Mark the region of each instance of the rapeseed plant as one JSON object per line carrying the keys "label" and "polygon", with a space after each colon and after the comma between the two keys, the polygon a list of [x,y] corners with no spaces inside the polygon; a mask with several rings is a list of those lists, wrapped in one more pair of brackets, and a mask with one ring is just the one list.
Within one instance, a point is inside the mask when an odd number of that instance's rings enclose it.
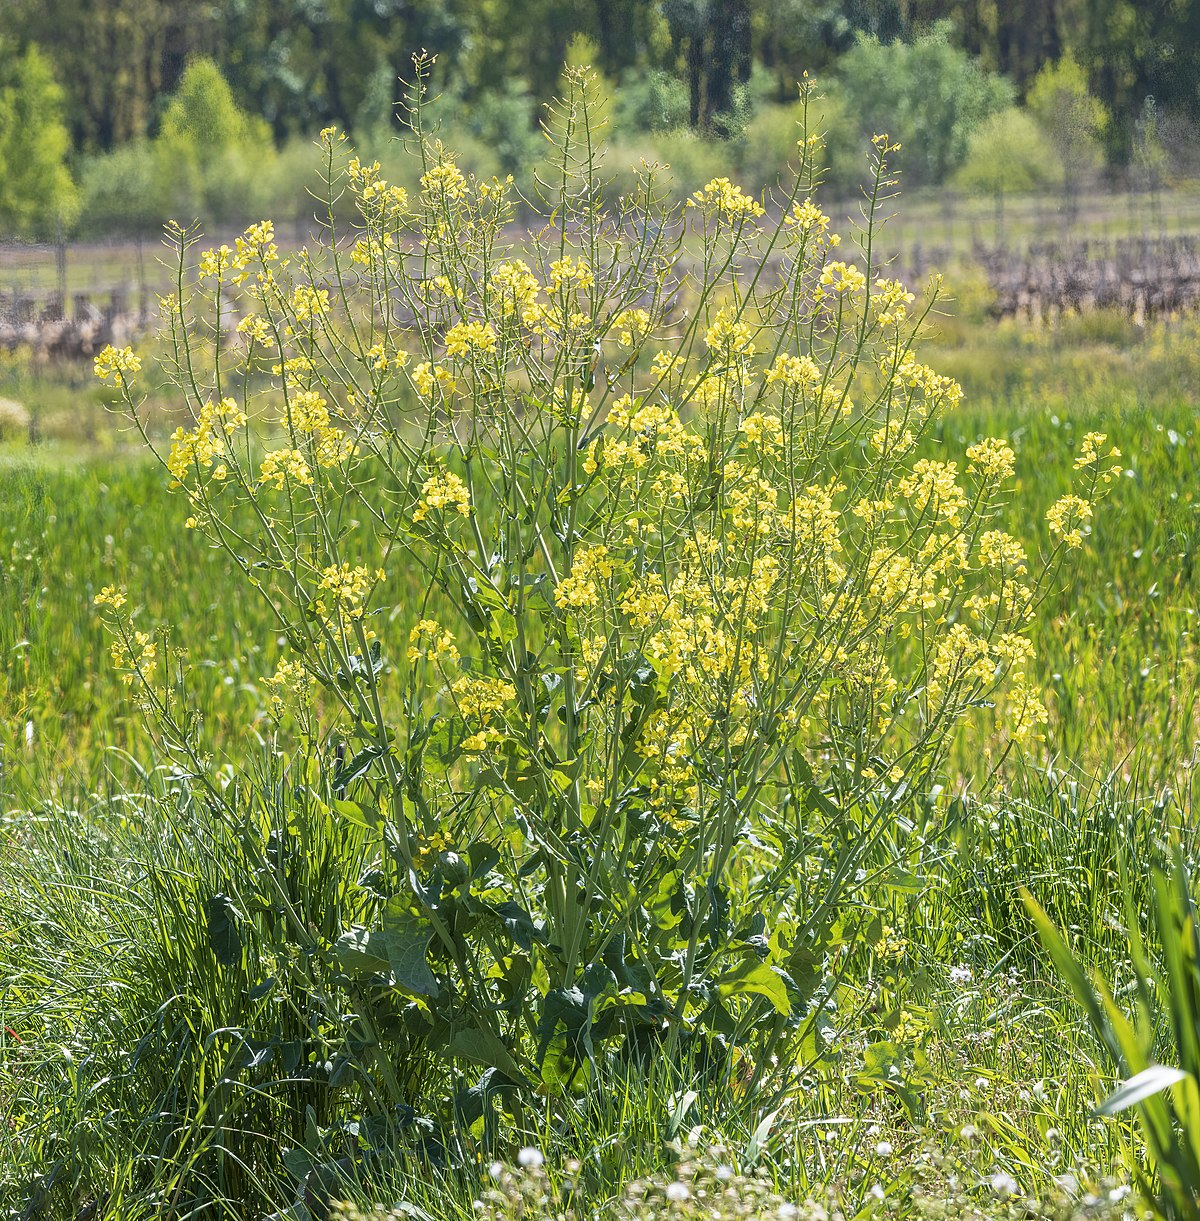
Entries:
{"label": "rapeseed plant", "polygon": [[[874,239],[896,145],[877,137],[864,228],[844,244],[817,203],[816,142],[803,131],[793,192],[761,203],[723,177],[699,188],[681,210],[664,204],[655,166],[614,214],[602,208],[587,73],[576,73],[548,123],[553,161],[537,185],[546,226],[513,250],[514,185],[473,180],[423,132],[422,62],[412,107],[422,190],[411,196],[353,157],[337,131],[322,133],[328,226],[317,249],[282,258],[266,221],[189,267],[192,237],[178,230],[178,291],[164,305],[174,384],[194,415],[161,458],[192,526],[225,552],[264,601],[287,649],[268,682],[272,710],[330,809],[368,834],[377,860],[352,922],[330,939],[293,920],[286,937],[360,1024],[343,1049],[369,1083],[358,1105],[379,1115],[446,1104],[461,1130],[486,1143],[538,1097],[559,1108],[621,1064],[652,1055],[697,1063],[733,1100],[783,1096],[798,1086],[802,1045],[836,984],[857,868],[882,828],[939,781],[955,727],[987,706],[1010,747],[1035,741],[1045,722],[1027,630],[1064,553],[1079,545],[1118,456],[1092,433],[1080,453],[1077,488],[1046,513],[1054,544],[1036,559],[998,524],[1016,456],[1001,437],[972,445],[965,465],[916,455],[962,389],[917,359],[922,324],[940,289],[933,283],[922,303],[875,262]],[[187,715],[187,662],[162,656],[110,592],[97,601],[115,635],[114,656],[166,750],[208,787],[208,801],[242,832],[248,859],[272,850],[238,808],[239,786],[219,782]],[[397,569],[419,574],[424,600],[406,637],[379,593]],[[107,349],[96,361],[140,424],[136,355]],[[253,903],[288,911],[269,886]]]}

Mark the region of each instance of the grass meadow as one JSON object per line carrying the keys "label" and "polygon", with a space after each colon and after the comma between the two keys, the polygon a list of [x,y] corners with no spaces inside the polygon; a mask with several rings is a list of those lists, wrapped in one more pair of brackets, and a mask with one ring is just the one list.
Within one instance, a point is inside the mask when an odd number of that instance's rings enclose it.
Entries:
{"label": "grass meadow", "polygon": [[[1152,866],[1184,868],[1196,855],[1197,607],[1200,327],[1192,318],[1134,324],[1106,313],[1062,319],[1052,328],[988,320],[984,303],[968,293],[926,326],[925,357],[966,394],[922,433],[917,456],[961,464],[981,437],[1007,436],[1017,462],[994,519],[1037,553],[1054,549],[1044,507],[1071,490],[1084,435],[1101,431],[1122,450],[1124,471],[1048,590],[1029,629],[1049,716],[1043,739],[1012,751],[993,729],[987,699],[954,726],[938,781],[879,812],[837,810],[836,783],[806,785],[807,798],[771,811],[798,824],[785,873],[769,817],[709,896],[716,912],[772,885],[788,894],[788,920],[819,932],[793,943],[786,974],[806,1003],[785,1036],[774,984],[739,966],[718,978],[756,981],[709,1038],[587,1055],[596,1083],[577,1082],[583,1033],[550,1054],[576,1063],[564,1085],[544,1068],[555,1019],[507,1039],[522,1017],[497,1001],[509,1050],[415,1027],[412,1014],[357,1007],[390,966],[395,990],[420,998],[431,963],[356,943],[329,975],[322,954],[374,918],[389,859],[387,820],[358,789],[337,734],[314,743],[277,715],[270,681],[290,639],[228,552],[185,524],[188,505],[82,372],[10,359],[0,370],[0,395],[25,402],[39,443],[8,435],[0,460],[0,1215],[25,1218],[396,1217],[1030,1217],[1188,1215],[1185,1145],[1197,1134],[1184,1097],[1152,1141],[1128,1109],[1095,1107],[1141,1065],[1085,1016],[1074,980],[1046,950],[1026,896],[1044,912],[1083,971],[1111,981],[1118,1005],[1138,1012],[1139,1052],[1170,1066],[1187,1059],[1187,1006],[1154,974],[1167,920]],[[127,587],[129,624],[188,657],[189,766],[155,740],[116,668],[94,599],[109,586]],[[439,884],[502,916],[516,949],[485,941],[499,996],[514,960],[536,957],[539,931],[514,901],[540,866],[535,855],[500,888],[475,845],[438,856]],[[391,563],[374,597],[384,718],[418,715],[399,693],[403,641],[442,604],[420,568]],[[676,928],[691,893],[670,873],[653,908],[660,932]],[[417,1105],[462,1060],[475,1066],[436,1109]],[[164,393],[152,429],[164,437],[183,415]],[[514,1089],[540,1041],[542,1074],[526,1094]],[[775,1033],[750,1059],[748,1024]],[[395,1096],[379,1083],[390,1072],[414,1075]],[[738,944],[774,935],[749,917]]]}

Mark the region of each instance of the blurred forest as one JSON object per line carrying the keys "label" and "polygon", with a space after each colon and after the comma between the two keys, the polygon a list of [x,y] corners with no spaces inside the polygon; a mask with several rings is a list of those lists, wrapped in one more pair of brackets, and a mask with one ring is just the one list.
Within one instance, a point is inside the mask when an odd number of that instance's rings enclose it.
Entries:
{"label": "blurred forest", "polygon": [[312,137],[330,123],[348,129],[362,150],[387,162],[400,129],[394,105],[415,50],[434,52],[445,139],[477,173],[522,173],[540,154],[538,119],[567,62],[593,64],[609,97],[614,171],[642,156],[668,162],[689,188],[711,171],[731,173],[755,191],[776,181],[796,140],[796,80],[807,70],[822,82],[821,124],[828,134],[828,173],[835,191],[852,192],[860,172],[862,138],[884,129],[903,141],[906,186],[950,186],[994,196],[1056,190],[1069,210],[1091,181],[1148,187],[1195,172],[1200,101],[1200,0],[552,0],[5,0],[0,13],[0,237],[141,236],[172,216],[222,225],[269,213],[282,220],[311,209]]}

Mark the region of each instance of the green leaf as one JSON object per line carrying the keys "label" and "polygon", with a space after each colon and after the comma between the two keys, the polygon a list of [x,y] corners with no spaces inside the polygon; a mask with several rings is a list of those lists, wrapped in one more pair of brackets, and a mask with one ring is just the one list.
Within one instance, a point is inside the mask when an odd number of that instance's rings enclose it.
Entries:
{"label": "green leaf", "polygon": [[385,939],[382,931],[362,928],[353,928],[340,936],[333,948],[334,956],[340,967],[349,974],[354,976],[390,974],[391,970]]}
{"label": "green leaf", "polygon": [[364,680],[370,675],[378,675],[384,667],[381,650],[381,642],[376,640],[371,643],[368,656],[364,658],[362,654],[357,654],[350,658],[347,669],[339,669],[336,676],[338,683],[344,686]]}
{"label": "green leaf", "polygon": [[791,1003],[784,980],[777,970],[753,957],[746,957],[739,964],[719,978],[717,982],[721,995],[727,997],[749,994],[758,995],[768,999],[778,1014],[786,1016],[791,1013]]}
{"label": "green leaf", "polygon": [[243,945],[240,931],[237,924],[238,914],[231,900],[223,894],[216,894],[206,903],[207,939],[219,963],[226,966],[238,965],[241,961]]}
{"label": "green leaf", "polygon": [[339,766],[332,780],[332,787],[336,790],[344,789],[348,784],[366,774],[376,759],[380,758],[383,752],[380,747],[374,745],[366,748]]}
{"label": "green leaf", "polygon": [[1160,1065],[1152,1065],[1126,1081],[1096,1107],[1095,1114],[1113,1115],[1127,1109],[1189,1077],[1189,1074],[1178,1068]]}
{"label": "green leaf", "polygon": [[507,933],[520,948],[528,952],[532,949],[533,942],[537,937],[537,929],[531,916],[518,904],[512,901],[507,901],[494,907],[493,911],[501,920]]}
{"label": "green leaf", "polygon": [[407,992],[421,996],[433,996],[440,990],[427,961],[428,946],[433,935],[433,928],[430,922],[406,912],[385,915],[383,923],[387,957],[396,984]]}
{"label": "green leaf", "polygon": [[458,1030],[449,1042],[450,1053],[467,1059],[486,1068],[495,1068],[514,1081],[527,1085],[525,1076],[508,1048],[495,1032],[486,1028],[474,1027]]}

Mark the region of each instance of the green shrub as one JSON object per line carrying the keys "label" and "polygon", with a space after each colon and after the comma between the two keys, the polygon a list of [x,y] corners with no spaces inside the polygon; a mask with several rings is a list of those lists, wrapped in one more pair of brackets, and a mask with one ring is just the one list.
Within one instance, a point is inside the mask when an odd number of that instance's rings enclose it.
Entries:
{"label": "green shrub", "polygon": [[689,96],[686,84],[676,75],[658,70],[636,73],[624,80],[613,96],[614,130],[624,136],[631,132],[647,132],[670,131],[686,125],[689,118]]}
{"label": "green shrub", "polygon": [[986,72],[978,62],[951,44],[949,23],[940,23],[929,33],[908,42],[883,43],[865,36],[839,60],[838,72],[859,136],[867,138],[878,132],[903,133],[904,156],[899,160],[911,184],[941,184],[966,158],[972,133],[985,118],[1012,104],[1013,90],[1007,79]]}

